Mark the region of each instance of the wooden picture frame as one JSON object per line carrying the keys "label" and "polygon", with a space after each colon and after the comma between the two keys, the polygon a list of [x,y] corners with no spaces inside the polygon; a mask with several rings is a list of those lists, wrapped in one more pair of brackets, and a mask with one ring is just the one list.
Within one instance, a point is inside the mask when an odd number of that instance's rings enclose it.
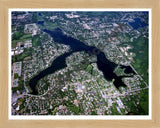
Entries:
{"label": "wooden picture frame", "polygon": [[[31,127],[29,128],[36,127],[48,127],[46,128],[55,127],[78,127],[76,128],[85,127],[121,127],[119,128],[126,127],[142,127],[149,128],[151,127],[156,128],[160,127],[160,117],[159,119],[160,111],[160,91],[159,86],[160,82],[159,77],[159,62],[160,60],[158,56],[160,51],[158,50],[159,46],[160,37],[159,36],[160,32],[160,28],[159,24],[160,20],[160,0],[140,0],[142,1],[136,0],[132,1],[124,0],[120,0],[112,1],[108,0],[104,1],[96,1],[92,0],[88,1],[82,0],[73,0],[69,1],[63,0],[52,0],[54,1],[46,0],[38,0],[34,1],[30,0],[29,1],[23,0],[22,1],[18,0],[12,0],[14,1],[9,0],[3,1],[5,0],[0,0],[0,38],[0,83],[1,87],[0,92],[0,127],[5,128],[9,128],[13,127],[18,128],[25,127],[23,128]],[[152,91],[152,98],[151,102],[152,114],[152,119],[144,120],[114,120],[116,119],[108,120],[9,120],[8,100],[9,94],[8,95],[9,89],[8,83],[9,75],[9,71],[8,67],[9,63],[8,59],[9,57],[8,51],[9,51],[8,45],[9,37],[9,30],[8,25],[9,17],[8,13],[10,8],[148,8],[152,9],[152,32],[151,30],[152,36]]]}

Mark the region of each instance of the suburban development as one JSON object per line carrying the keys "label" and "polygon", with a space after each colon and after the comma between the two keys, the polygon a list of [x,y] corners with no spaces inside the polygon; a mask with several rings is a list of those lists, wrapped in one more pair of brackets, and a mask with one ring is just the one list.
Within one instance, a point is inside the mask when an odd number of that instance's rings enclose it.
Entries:
{"label": "suburban development", "polygon": [[23,11],[12,11],[11,18],[11,36],[12,36],[10,53],[11,52],[11,114],[14,115],[149,115],[149,30],[149,13],[142,11],[131,12],[127,11],[110,12],[108,11],[85,12],[81,11],[45,11],[41,12]]}

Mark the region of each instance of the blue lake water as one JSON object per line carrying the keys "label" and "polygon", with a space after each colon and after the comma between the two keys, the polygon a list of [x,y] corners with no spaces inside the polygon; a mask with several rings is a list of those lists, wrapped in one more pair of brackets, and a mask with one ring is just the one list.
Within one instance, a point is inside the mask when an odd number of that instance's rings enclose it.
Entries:
{"label": "blue lake water", "polygon": [[38,13],[39,16],[42,16],[41,13]]}
{"label": "blue lake water", "polygon": [[44,21],[38,21],[37,23],[43,26],[44,26]]}
{"label": "blue lake water", "polygon": [[134,22],[128,22],[130,26],[131,26],[135,29],[137,29],[143,27],[148,26],[148,24],[144,22],[142,22],[140,18],[134,18]]}

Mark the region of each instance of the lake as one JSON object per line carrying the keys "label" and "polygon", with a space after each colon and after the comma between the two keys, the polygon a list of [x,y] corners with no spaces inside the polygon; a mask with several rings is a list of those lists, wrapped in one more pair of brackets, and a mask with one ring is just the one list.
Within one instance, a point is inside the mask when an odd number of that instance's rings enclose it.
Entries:
{"label": "lake", "polygon": [[135,29],[136,29],[147,26],[149,25],[144,22],[142,22],[140,18],[134,18],[134,22],[128,22],[130,26],[131,26]]}
{"label": "lake", "polygon": [[[113,72],[116,67],[118,66],[116,63],[109,61],[106,57],[104,53],[97,48],[92,46],[89,46],[78,40],[63,34],[62,30],[59,28],[57,28],[53,31],[51,31],[46,29],[42,30],[47,33],[52,37],[55,42],[62,44],[69,45],[71,50],[70,52],[67,52],[59,56],[52,62],[51,66],[45,69],[31,79],[30,78],[29,84],[32,90],[32,94],[34,95],[38,95],[38,93],[36,89],[35,88],[39,80],[46,76],[64,68],[67,67],[66,61],[65,61],[68,56],[75,52],[83,51],[97,56],[97,61],[96,63],[99,70],[103,72],[104,78],[109,81],[111,81],[114,79],[113,85],[114,84],[116,88],[119,88],[121,86],[126,86],[122,80],[122,78],[127,77],[125,76],[118,76]],[[135,73],[130,66],[119,65],[123,68],[125,68],[125,73],[131,73],[135,74]],[[92,52],[94,51],[99,51],[97,52]]]}

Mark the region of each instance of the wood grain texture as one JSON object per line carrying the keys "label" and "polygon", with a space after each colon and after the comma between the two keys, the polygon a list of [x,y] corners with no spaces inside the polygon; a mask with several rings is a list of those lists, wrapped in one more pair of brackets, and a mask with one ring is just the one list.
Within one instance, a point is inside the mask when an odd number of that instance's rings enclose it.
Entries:
{"label": "wood grain texture", "polygon": [[[122,128],[126,127],[135,128],[160,128],[160,70],[160,49],[159,51],[160,45],[160,0],[102,0],[0,0],[0,128],[50,128],[54,127],[59,128],[94,128],[98,127],[105,128],[107,127],[112,128]],[[58,120],[8,120],[8,49],[8,8],[151,8],[152,10],[152,120],[73,120],[62,120],[64,121]]]}

